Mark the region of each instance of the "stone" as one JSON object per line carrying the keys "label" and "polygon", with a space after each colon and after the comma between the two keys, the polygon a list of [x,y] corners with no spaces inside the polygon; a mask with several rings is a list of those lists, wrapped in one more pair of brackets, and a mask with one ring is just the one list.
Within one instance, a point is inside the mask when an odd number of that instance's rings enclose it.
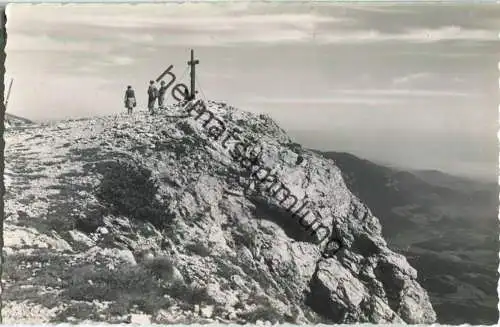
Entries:
{"label": "stone", "polygon": [[214,306],[209,305],[211,306],[206,306],[201,308],[200,310],[201,314],[202,317],[207,318],[211,318],[214,310]]}
{"label": "stone", "polygon": [[108,228],[104,227],[105,226],[100,226],[99,228],[98,226],[97,232],[103,235],[105,235],[109,234],[109,232]]}
{"label": "stone", "polygon": [[139,324],[141,325],[146,324],[150,324],[151,322],[151,317],[150,315],[142,314],[131,314],[130,317],[130,323],[133,324]]}
{"label": "stone", "polygon": [[95,242],[88,236],[81,232],[77,230],[72,230],[68,232],[70,239],[71,242],[75,248],[75,249],[78,248],[84,250],[90,248],[95,245]]}

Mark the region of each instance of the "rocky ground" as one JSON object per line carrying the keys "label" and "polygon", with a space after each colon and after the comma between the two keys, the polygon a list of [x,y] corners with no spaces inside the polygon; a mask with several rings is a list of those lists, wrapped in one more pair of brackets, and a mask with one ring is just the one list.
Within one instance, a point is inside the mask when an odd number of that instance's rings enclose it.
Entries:
{"label": "rocky ground", "polygon": [[262,322],[318,323],[383,322],[432,323],[436,317],[426,292],[416,281],[417,273],[402,256],[389,250],[382,236],[379,221],[346,187],[340,171],[333,162],[295,144],[269,117],[240,111],[221,103],[208,102],[207,106],[231,128],[238,126],[246,137],[256,139],[263,147],[263,163],[276,171],[282,181],[299,199],[306,198],[323,215],[325,225],[338,227],[345,247],[332,258],[322,258],[323,248],[312,241],[296,221],[266,194],[243,193],[239,183],[249,177],[247,172],[231,159],[221,142],[213,140],[199,121],[187,116],[179,105],[153,116],[141,112],[100,118],[64,121],[41,125],[10,126],[6,134],[6,198],[4,290],[4,323],[86,322],[90,321],[155,323]]}

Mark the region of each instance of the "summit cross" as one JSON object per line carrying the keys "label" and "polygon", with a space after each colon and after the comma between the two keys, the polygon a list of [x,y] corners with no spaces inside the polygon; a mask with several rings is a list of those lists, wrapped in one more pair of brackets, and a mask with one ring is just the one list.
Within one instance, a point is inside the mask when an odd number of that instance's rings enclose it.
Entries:
{"label": "summit cross", "polygon": [[191,85],[190,89],[189,100],[193,100],[195,97],[196,92],[195,87],[195,65],[198,64],[199,64],[199,60],[195,60],[194,57],[194,52],[192,48],[191,50],[191,60],[187,62],[191,69],[190,72]]}

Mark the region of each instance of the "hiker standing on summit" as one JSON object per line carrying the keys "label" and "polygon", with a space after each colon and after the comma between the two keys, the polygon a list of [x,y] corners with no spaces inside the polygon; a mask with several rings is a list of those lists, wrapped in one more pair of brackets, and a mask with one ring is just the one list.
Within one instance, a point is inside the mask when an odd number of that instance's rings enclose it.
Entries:
{"label": "hiker standing on summit", "polygon": [[150,114],[154,114],[154,107],[156,100],[156,99],[158,96],[158,90],[156,86],[155,87],[155,83],[152,79],[150,82],[150,84],[148,90],[148,109],[150,113]]}
{"label": "hiker standing on summit", "polygon": [[163,105],[165,97],[165,94],[167,90],[166,82],[162,80],[161,83],[161,85],[159,89],[158,102],[158,104],[159,108],[163,109]]}
{"label": "hiker standing on summit", "polygon": [[126,109],[127,107],[128,114],[131,114],[133,110],[134,107],[136,107],[136,103],[135,92],[132,88],[133,87],[129,85],[128,87],[127,85],[127,89],[125,92],[124,102]]}

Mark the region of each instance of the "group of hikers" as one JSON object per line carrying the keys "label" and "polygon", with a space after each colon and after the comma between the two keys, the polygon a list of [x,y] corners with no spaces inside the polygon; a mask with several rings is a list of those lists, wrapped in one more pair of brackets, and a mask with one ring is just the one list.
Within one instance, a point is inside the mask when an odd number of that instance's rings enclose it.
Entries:
{"label": "group of hikers", "polygon": [[[154,114],[154,109],[157,100],[158,102],[158,108],[163,109],[164,105],[166,91],[168,87],[165,82],[162,80],[158,89],[155,82],[156,81],[151,80],[147,91],[148,97],[148,110],[150,114]],[[134,90],[130,84],[125,92],[124,103],[126,109],[127,107],[128,114],[132,113],[133,109],[137,104]]]}

